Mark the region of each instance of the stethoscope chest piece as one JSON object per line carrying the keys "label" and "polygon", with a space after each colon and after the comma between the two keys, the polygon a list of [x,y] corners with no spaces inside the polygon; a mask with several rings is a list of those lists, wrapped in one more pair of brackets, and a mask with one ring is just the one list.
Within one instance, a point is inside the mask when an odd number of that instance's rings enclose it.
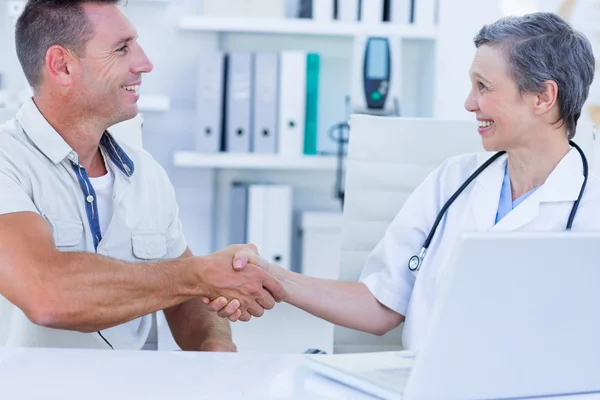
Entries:
{"label": "stethoscope chest piece", "polygon": [[420,252],[419,255],[415,255],[410,258],[408,264],[408,266],[409,270],[414,272],[419,270],[421,266],[423,260],[427,251],[427,249],[423,247]]}
{"label": "stethoscope chest piece", "polygon": [[417,271],[420,267],[421,262],[418,256],[415,255],[410,258],[408,265],[409,270],[413,271]]}

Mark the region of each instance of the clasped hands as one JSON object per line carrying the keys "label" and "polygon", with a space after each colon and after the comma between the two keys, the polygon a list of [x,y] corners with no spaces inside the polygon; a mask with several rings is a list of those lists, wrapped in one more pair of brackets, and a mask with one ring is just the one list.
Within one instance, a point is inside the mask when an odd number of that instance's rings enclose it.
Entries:
{"label": "clasped hands", "polygon": [[270,263],[259,256],[256,246],[249,244],[230,246],[211,255],[215,262],[215,266],[209,279],[213,285],[208,295],[202,299],[205,304],[220,317],[227,318],[231,321],[249,321],[252,316],[259,317],[263,315],[265,310],[270,310],[286,296],[278,271],[283,267]]}

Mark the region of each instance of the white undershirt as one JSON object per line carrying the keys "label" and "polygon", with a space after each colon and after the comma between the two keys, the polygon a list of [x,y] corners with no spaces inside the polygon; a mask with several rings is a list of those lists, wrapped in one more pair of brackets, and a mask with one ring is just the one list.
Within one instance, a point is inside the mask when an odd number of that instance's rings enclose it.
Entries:
{"label": "white undershirt", "polygon": [[94,189],[96,197],[101,234],[104,235],[112,217],[114,209],[113,200],[114,174],[111,169],[107,167],[108,173],[101,177],[89,178]]}
{"label": "white undershirt", "polygon": [[[111,168],[104,161],[108,172],[104,176],[92,178],[90,180],[95,192],[97,204],[99,222],[101,234],[104,235],[112,218],[114,210],[113,196],[113,192],[115,177]],[[156,320],[153,316],[152,326],[151,331],[143,348],[145,349],[152,350],[157,348]],[[139,318],[128,322],[122,325],[123,328],[130,331],[133,336],[139,336],[138,331],[142,320]]]}

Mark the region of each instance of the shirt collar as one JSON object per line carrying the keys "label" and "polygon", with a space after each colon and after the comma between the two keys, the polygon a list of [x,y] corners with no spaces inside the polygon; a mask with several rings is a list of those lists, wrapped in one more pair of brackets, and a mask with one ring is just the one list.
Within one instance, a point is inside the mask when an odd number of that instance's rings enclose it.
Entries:
{"label": "shirt collar", "polygon": [[36,106],[32,98],[29,98],[23,105],[16,115],[16,119],[26,134],[39,150],[55,164],[62,162],[73,150],[47,121]]}
{"label": "shirt collar", "polygon": [[134,164],[130,157],[126,153],[119,145],[115,139],[106,131],[103,135],[100,141],[100,144],[104,149],[109,156],[111,160],[117,167],[122,173],[129,177],[133,175],[135,168]]}
{"label": "shirt collar", "polygon": [[[16,118],[25,133],[40,151],[55,164],[60,163],[71,154],[75,154],[73,150],[54,128],[51,126],[38,109],[32,98],[29,98],[17,113]],[[123,174],[129,177],[133,175],[135,169],[133,161],[131,159],[113,137],[106,131],[100,140],[100,144],[105,150],[111,160]]]}
{"label": "shirt collar", "polygon": [[[578,152],[575,148],[571,148],[569,152],[564,156],[542,185],[535,191],[539,193],[539,201],[546,202],[572,201],[577,199],[584,179],[582,171],[582,161]],[[497,184],[499,186],[503,179],[506,165],[507,154],[504,154],[479,175],[476,181],[484,186],[493,187]],[[487,153],[485,157],[490,157]]]}

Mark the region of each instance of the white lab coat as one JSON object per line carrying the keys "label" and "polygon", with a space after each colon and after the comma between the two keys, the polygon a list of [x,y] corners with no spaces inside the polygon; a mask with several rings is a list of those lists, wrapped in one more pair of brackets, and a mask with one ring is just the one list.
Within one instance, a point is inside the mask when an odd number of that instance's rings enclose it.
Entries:
{"label": "white lab coat", "polygon": [[[420,270],[413,273],[406,267],[410,257],[418,254],[442,206],[473,172],[490,157],[491,153],[471,154],[449,159],[427,177],[423,183],[414,191],[367,260],[360,279],[381,303],[406,317],[403,333],[404,348],[415,350],[428,330],[440,283],[459,233],[464,232],[509,231],[561,231],[565,229],[571,208],[579,193],[583,180],[581,159],[576,149],[571,149],[554,170],[543,185],[495,225],[495,220],[505,170],[507,155],[502,156],[481,173],[450,207],[438,227]],[[590,172],[587,185],[572,228],[579,231],[600,231],[600,183],[598,178]]]}

